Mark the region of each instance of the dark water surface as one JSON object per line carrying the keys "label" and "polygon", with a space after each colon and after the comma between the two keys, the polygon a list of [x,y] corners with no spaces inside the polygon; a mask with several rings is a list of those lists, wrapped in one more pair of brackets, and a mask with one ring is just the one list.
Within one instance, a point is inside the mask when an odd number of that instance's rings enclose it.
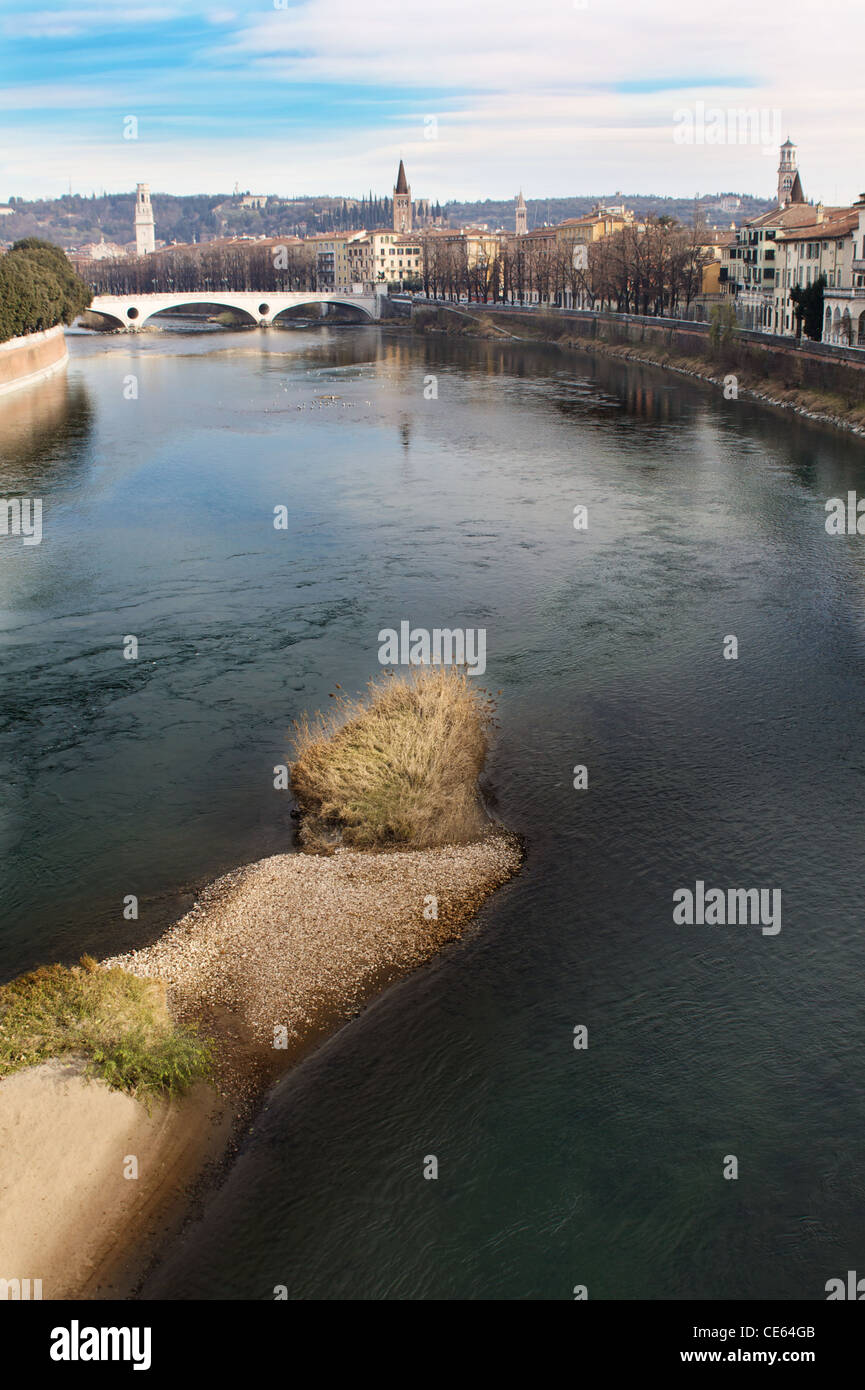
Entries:
{"label": "dark water surface", "polygon": [[[69,378],[1,404],[0,494],[43,498],[42,545],[0,537],[0,754],[3,778],[0,978],[45,960],[107,954],[150,939],[218,872],[292,844],[289,799],[271,786],[292,717],[325,704],[335,682],[354,690],[377,672],[377,633],[383,626],[484,627],[502,725],[490,772],[500,817],[529,840],[525,872],[490,902],[461,944],[383,996],[280,1084],[223,1187],[146,1284],[147,1296],[270,1299],[277,1284],[297,1298],[569,1298],[578,1283],[594,1298],[824,1298],[824,1283],[865,1260],[863,918],[858,885],[865,846],[865,540],[826,536],[824,500],[865,486],[864,443],[656,371],[512,345],[421,340],[360,328],[71,339]],[[710,885],[782,889],[782,932],[673,924],[672,891],[700,878]],[[124,895],[140,897],[140,920],[123,921]],[[573,790],[574,764],[588,765],[589,790]],[[574,1051],[574,1025],[589,1027],[589,1050]],[[573,529],[574,505],[589,507],[588,531]],[[139,660],[123,660],[124,636],[138,636]],[[438,1157],[439,1180],[423,1180],[424,1156]],[[726,635],[738,636],[739,660],[722,659]],[[738,1157],[739,1180],[723,1180],[725,1155]],[[273,529],[273,507],[285,504],[289,529]]]}

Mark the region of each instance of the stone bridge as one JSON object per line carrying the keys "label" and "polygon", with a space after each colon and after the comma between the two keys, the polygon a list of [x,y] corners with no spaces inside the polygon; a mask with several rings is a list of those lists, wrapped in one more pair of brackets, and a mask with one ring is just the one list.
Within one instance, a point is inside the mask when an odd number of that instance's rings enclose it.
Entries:
{"label": "stone bridge", "polygon": [[179,310],[192,304],[205,304],[240,311],[262,327],[268,326],[282,313],[305,305],[334,304],[359,309],[371,320],[378,320],[381,314],[381,296],[374,294],[356,294],[345,291],[330,292],[326,291],[284,292],[279,291],[243,292],[213,290],[209,291],[115,295],[96,295],[89,306],[90,310],[115,320],[120,327],[130,331],[139,330],[154,314],[167,310]]}

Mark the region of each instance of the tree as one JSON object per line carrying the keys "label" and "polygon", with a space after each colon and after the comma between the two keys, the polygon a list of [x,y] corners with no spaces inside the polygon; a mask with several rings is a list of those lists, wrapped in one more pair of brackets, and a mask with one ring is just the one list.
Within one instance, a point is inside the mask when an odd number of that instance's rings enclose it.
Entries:
{"label": "tree", "polygon": [[727,347],[732,343],[737,326],[737,320],[734,305],[728,300],[723,303],[713,307],[711,312],[710,327],[710,340],[714,348]]}
{"label": "tree", "polygon": [[801,337],[803,328],[807,337],[818,341],[822,338],[824,290],[827,282],[825,276],[820,275],[811,285],[804,287],[796,286],[791,289],[791,299],[794,309],[797,337]]}
{"label": "tree", "polygon": [[36,238],[29,238],[16,242],[0,260],[0,341],[48,329],[62,323],[69,324],[89,305],[92,295],[90,287],[78,276],[60,248]]}

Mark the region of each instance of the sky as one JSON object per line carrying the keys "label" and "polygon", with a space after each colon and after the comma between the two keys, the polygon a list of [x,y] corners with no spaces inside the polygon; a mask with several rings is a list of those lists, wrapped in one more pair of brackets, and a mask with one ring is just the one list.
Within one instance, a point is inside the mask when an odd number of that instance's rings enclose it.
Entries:
{"label": "sky", "polygon": [[711,5],[671,0],[246,0],[222,5],[193,0],[0,1],[0,197],[53,197],[65,192],[127,191],[143,180],[157,193],[229,193],[235,188],[280,196],[390,194],[402,155],[414,196],[440,199],[510,198],[521,188],[528,198],[637,192],[687,197],[721,191],[774,195],[780,141],[796,142],[805,196],[829,203],[850,203],[865,185],[865,161],[860,152],[865,8],[851,0],[790,0],[782,7],[737,0]]}

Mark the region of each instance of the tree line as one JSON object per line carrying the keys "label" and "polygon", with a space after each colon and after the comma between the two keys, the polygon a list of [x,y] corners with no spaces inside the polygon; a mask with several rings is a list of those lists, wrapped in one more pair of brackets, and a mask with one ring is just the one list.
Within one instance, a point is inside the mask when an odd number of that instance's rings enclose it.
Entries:
{"label": "tree line", "polygon": [[[422,271],[419,279],[402,281],[403,288],[422,291],[429,297],[481,302],[570,304],[650,315],[675,315],[700,293],[703,267],[711,258],[705,228],[663,218],[628,224],[608,237],[586,245],[551,231],[522,238],[418,232],[414,239],[422,248]],[[206,244],[117,261],[89,262],[80,266],[96,293],[120,294],[212,292],[217,299],[220,291],[307,291],[332,287],[318,263],[315,241],[296,244],[244,243]]]}
{"label": "tree line", "polygon": [[313,243],[264,245],[239,243],[224,245],[206,244],[177,251],[160,251],[146,256],[114,261],[81,262],[80,269],[87,277],[95,293],[125,295],[151,293],[204,292],[239,291],[309,290],[318,288],[319,273]]}
{"label": "tree line", "polygon": [[0,341],[45,330],[62,323],[69,324],[89,305],[92,295],[89,286],[75,272],[62,250],[51,243],[34,238],[26,238],[15,243],[0,259]]}
{"label": "tree line", "polygon": [[430,297],[489,302],[569,304],[650,315],[672,315],[687,307],[701,290],[703,268],[713,257],[705,247],[707,235],[701,224],[683,225],[665,217],[627,225],[609,236],[584,245],[566,236],[544,235],[481,241],[470,247],[467,239],[420,237],[423,247],[422,291]]}
{"label": "tree line", "polygon": [[[225,234],[281,236],[317,234],[389,226],[393,216],[392,197],[374,195],[371,191],[359,200],[336,197],[308,197],[287,201],[272,196],[263,207],[242,205],[241,195],[173,195],[156,192],[153,197],[157,237],[166,243],[194,244]],[[55,200],[10,198],[11,215],[4,219],[1,232],[10,239],[38,236],[69,249],[102,239],[124,245],[134,239],[135,193],[84,196],[70,193]],[[429,209],[437,218],[445,215],[439,202]]]}

